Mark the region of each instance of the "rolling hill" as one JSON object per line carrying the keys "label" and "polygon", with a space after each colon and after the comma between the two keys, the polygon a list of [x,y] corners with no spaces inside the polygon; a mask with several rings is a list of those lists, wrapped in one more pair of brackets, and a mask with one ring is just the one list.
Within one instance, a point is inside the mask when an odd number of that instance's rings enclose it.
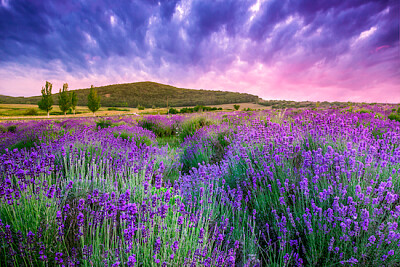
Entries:
{"label": "rolling hill", "polygon": [[[137,83],[118,84],[96,87],[101,98],[101,105],[105,107],[136,107],[140,105],[147,107],[166,107],[168,102],[168,106],[174,107],[183,106],[208,105],[213,105],[234,103],[257,102],[259,98],[254,95],[243,93],[228,92],[224,91],[201,90],[178,88],[168,85],[151,82],[135,82]],[[7,104],[37,104],[42,96],[26,97],[15,97],[0,95],[0,103]],[[78,97],[78,105],[85,106],[87,103],[87,97],[89,93],[89,88],[75,90]],[[53,100],[54,105],[58,105],[58,89],[53,88]]]}

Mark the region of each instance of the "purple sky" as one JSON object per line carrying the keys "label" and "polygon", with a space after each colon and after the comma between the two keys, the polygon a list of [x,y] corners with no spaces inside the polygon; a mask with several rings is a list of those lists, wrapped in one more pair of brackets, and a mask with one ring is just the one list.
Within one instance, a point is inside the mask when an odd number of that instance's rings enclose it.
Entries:
{"label": "purple sky", "polygon": [[67,81],[71,89],[86,88],[92,84],[96,86],[149,80],[181,87],[226,90],[256,94],[265,99],[392,102],[400,102],[400,69],[399,24],[400,8],[398,0],[322,0],[318,1],[300,0],[170,0],[158,1],[154,0],[110,1],[100,0],[38,1],[0,0],[0,94],[16,96],[27,96],[38,95],[46,80],[53,82],[53,92],[57,91]]}

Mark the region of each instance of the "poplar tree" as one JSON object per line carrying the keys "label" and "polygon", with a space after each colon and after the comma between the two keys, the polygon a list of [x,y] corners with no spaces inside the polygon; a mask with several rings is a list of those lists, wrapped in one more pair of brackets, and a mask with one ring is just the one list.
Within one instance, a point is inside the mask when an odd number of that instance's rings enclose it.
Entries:
{"label": "poplar tree", "polygon": [[74,113],[75,116],[76,113],[77,97],[77,95],[75,91],[72,91],[70,94],[71,103],[71,107]]}
{"label": "poplar tree", "polygon": [[94,116],[95,114],[95,113],[100,107],[100,98],[97,93],[97,89],[94,88],[92,84],[90,90],[88,97],[88,107],[93,113]]}
{"label": "poplar tree", "polygon": [[68,93],[68,85],[67,83],[63,84],[63,88],[62,91],[60,88],[58,97],[59,101],[59,107],[62,112],[66,115],[66,112],[70,109],[71,105],[71,99]]}
{"label": "poplar tree", "polygon": [[42,110],[46,111],[47,115],[47,117],[49,117],[49,113],[52,108],[53,101],[51,92],[52,90],[52,85],[50,82],[46,81],[45,87],[42,87],[41,94],[42,94],[42,98],[41,99],[38,103],[39,108]]}

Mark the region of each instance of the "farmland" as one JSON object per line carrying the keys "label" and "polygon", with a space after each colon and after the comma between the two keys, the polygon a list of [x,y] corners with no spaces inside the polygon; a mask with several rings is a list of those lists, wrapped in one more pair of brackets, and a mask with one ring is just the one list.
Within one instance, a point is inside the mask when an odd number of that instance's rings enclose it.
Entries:
{"label": "farmland", "polygon": [[117,116],[97,118],[60,118],[37,121],[7,121],[0,124],[0,265],[31,266],[314,266],[364,265],[394,266],[400,263],[400,197],[400,122],[388,119],[395,106],[367,105],[361,109],[338,108],[216,112],[168,115]]}

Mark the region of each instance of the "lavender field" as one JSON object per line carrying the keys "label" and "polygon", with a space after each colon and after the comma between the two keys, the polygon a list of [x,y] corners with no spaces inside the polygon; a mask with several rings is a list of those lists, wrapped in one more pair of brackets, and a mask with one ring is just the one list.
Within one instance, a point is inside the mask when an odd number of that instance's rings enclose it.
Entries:
{"label": "lavender field", "polygon": [[0,266],[340,266],[400,266],[400,123],[387,118],[391,111],[383,106],[367,106],[360,112],[342,109],[233,112],[165,116],[161,115],[134,116],[16,122],[3,122],[0,127]]}

